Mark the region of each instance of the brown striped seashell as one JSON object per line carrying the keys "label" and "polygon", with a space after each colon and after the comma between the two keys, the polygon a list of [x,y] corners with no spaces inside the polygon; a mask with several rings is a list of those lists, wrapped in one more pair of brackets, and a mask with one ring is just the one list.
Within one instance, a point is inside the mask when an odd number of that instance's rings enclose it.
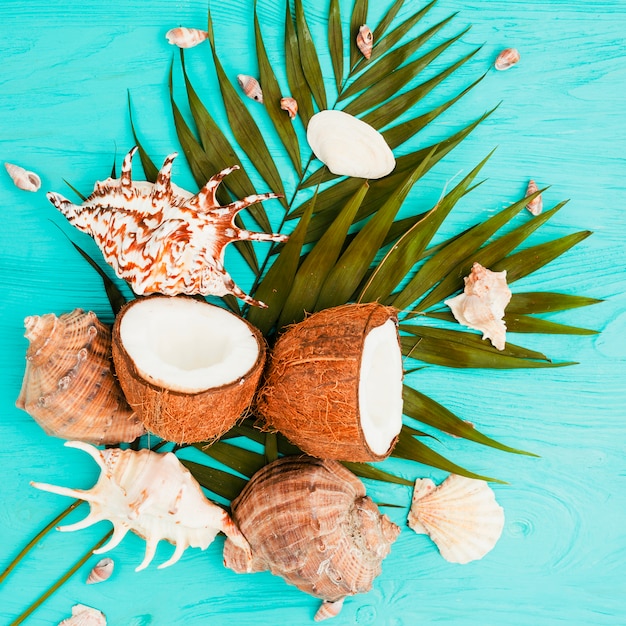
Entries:
{"label": "brown striped seashell", "polygon": [[291,119],[294,119],[296,117],[298,109],[298,104],[295,98],[289,97],[285,97],[281,99],[280,104],[281,109],[287,111]]}
{"label": "brown striped seashell", "polygon": [[502,71],[506,70],[510,68],[517,63],[520,59],[520,55],[518,50],[514,48],[506,48],[499,53],[495,61],[494,66],[496,70]]}
{"label": "brown striped seashell", "polygon": [[[526,207],[532,215],[537,216],[542,212],[543,208],[542,195],[540,194],[526,204]],[[526,197],[530,196],[538,191],[538,187],[534,180],[530,180],[527,187],[526,193]]]}
{"label": "brown striped seashell", "polygon": [[178,27],[169,30],[166,34],[166,38],[171,45],[175,45],[181,48],[189,48],[194,47],[206,40],[208,37],[208,32],[203,30],[192,28],[182,27]]}
{"label": "brown striped seashell", "polygon": [[357,46],[365,58],[369,60],[371,56],[372,52],[373,44],[373,34],[369,27],[365,24],[360,26],[359,31],[356,38],[356,42]]}
{"label": "brown striped seashell", "polygon": [[270,571],[306,593],[324,600],[317,619],[328,617],[339,612],[342,600],[347,596],[369,591],[375,578],[380,574],[382,562],[401,529],[381,513],[366,493],[362,482],[340,463],[306,456],[280,458],[258,471],[231,505],[233,519],[250,544],[251,557],[228,538],[224,546],[224,564],[238,573]]}
{"label": "brown striped seashell", "polygon": [[100,560],[93,568],[90,572],[86,580],[86,584],[95,584],[106,581],[112,575],[114,567],[114,562],[111,558],[107,557]]}
{"label": "brown striped seashell", "polygon": [[146,431],[126,401],[119,385],[112,372],[111,345],[111,330],[98,320],[94,313],[77,309],[58,317],[52,313],[41,316],[30,316],[25,319],[26,335],[30,343],[26,355],[26,367],[21,390],[16,405],[30,414],[49,435],[99,444],[109,444],[132,441]]}
{"label": "brown striped seashell", "polygon": [[41,185],[41,179],[36,173],[29,171],[17,165],[9,163],[5,163],[5,167],[8,173],[17,188],[27,191],[34,192],[38,191]]}
{"label": "brown striped seashell", "polygon": [[57,626],[106,626],[107,622],[104,614],[99,610],[80,604],[78,604],[72,607],[72,616],[60,622]]}
{"label": "brown striped seashell", "polygon": [[237,80],[244,92],[246,96],[260,103],[263,103],[263,95],[261,87],[257,79],[251,76],[243,74],[237,74]]}

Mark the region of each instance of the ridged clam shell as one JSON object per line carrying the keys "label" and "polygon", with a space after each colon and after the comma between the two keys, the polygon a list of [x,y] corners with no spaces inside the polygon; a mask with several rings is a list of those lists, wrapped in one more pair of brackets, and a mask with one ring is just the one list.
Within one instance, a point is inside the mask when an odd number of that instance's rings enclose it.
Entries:
{"label": "ridged clam shell", "polygon": [[356,44],[360,51],[366,59],[370,59],[372,51],[373,45],[373,34],[369,27],[365,24],[360,26],[359,31],[356,38]]}
{"label": "ridged clam shell", "polygon": [[295,98],[289,97],[281,98],[280,105],[281,109],[287,111],[291,119],[294,119],[296,117],[298,109],[298,104]]}
{"label": "ridged clam shell", "polygon": [[106,619],[103,613],[99,610],[80,604],[78,604],[72,607],[72,616],[60,622],[58,626],[106,626]]}
{"label": "ridged clam shell", "polygon": [[504,511],[496,501],[494,492],[486,482],[457,475],[451,475],[437,487],[430,479],[420,479],[416,481],[408,523],[415,532],[428,534],[438,548],[443,558],[450,562],[459,563],[467,563],[481,558],[493,548],[500,537],[504,526]]}
{"label": "ridged clam shell", "polygon": [[246,96],[258,102],[263,103],[263,95],[261,87],[257,79],[251,76],[243,74],[236,75],[238,82]]}
{"label": "ridged clam shell", "polygon": [[206,40],[208,36],[208,32],[203,30],[185,27],[178,27],[169,30],[166,34],[166,38],[170,44],[178,46],[180,48],[190,48],[196,46]]}
{"label": "ridged clam shell", "polygon": [[[543,207],[543,203],[541,193],[532,200],[527,203],[526,207],[532,215],[537,216],[542,213]],[[526,192],[526,196],[533,194],[538,191],[538,187],[534,180],[530,180],[528,184]]]}
{"label": "ridged clam shell", "polygon": [[232,503],[233,519],[249,542],[252,552],[251,560],[229,539],[224,544],[224,561],[226,566],[240,573],[269,570],[305,592],[329,602],[336,602],[347,596],[368,591],[374,579],[381,572],[381,564],[400,531],[376,506],[366,495],[362,482],[339,463],[307,456],[282,458],[266,466],[254,475],[242,492]]}
{"label": "ridged clam shell", "polygon": [[93,568],[90,572],[86,580],[86,584],[95,584],[106,581],[112,575],[114,567],[114,561],[110,558],[107,557],[100,560]]}
{"label": "ridged clam shell", "polygon": [[506,70],[510,68],[517,63],[520,59],[520,55],[518,50],[514,48],[506,48],[499,53],[495,61],[494,65],[495,69],[501,71]]}
{"label": "ridged clam shell", "polygon": [[26,355],[26,367],[21,391],[16,403],[18,407],[28,412],[49,435],[99,444],[107,444],[132,441],[146,431],[127,403],[112,370],[110,329],[98,320],[94,313],[77,309],[58,317],[52,313],[30,316],[25,319],[26,336],[30,343]]}
{"label": "ridged clam shell", "polygon": [[5,163],[5,167],[8,173],[17,188],[27,191],[34,192],[38,191],[41,186],[41,179],[36,173],[29,171],[17,165],[9,163]]}

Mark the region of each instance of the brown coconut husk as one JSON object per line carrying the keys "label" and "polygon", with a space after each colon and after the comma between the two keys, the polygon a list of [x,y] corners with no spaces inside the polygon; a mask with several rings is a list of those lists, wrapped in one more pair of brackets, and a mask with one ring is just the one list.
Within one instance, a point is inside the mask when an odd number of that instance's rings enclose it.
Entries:
{"label": "brown coconut husk", "polygon": [[264,419],[268,427],[277,429],[307,454],[325,459],[359,462],[384,460],[391,452],[398,438],[393,441],[385,454],[379,455],[372,451],[366,441],[360,421],[358,391],[364,339],[370,331],[391,319],[397,322],[397,310],[377,303],[349,304],[321,311],[290,327],[279,337],[268,361],[263,383],[256,399],[256,410]]}
{"label": "brown coconut husk", "polygon": [[166,440],[182,444],[216,440],[233,427],[251,405],[264,367],[266,356],[266,343],[260,331],[244,320],[257,340],[259,348],[258,358],[252,368],[244,375],[227,384],[197,393],[183,393],[153,384],[142,377],[138,372],[133,361],[126,351],[120,337],[120,325],[125,312],[140,300],[134,300],[123,307],[117,315],[112,331],[112,353],[116,374],[127,401],[137,414],[147,430]]}

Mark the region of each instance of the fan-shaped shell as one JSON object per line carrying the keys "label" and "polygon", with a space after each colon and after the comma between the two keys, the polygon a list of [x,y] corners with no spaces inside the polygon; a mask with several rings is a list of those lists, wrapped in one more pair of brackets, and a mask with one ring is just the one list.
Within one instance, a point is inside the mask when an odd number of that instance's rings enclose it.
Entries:
{"label": "fan-shaped shell", "polygon": [[122,391],[112,372],[111,347],[111,330],[92,313],[76,309],[58,317],[52,313],[30,316],[25,319],[26,336],[30,343],[26,355],[26,368],[21,391],[16,403],[18,407],[28,412],[47,433],[53,436],[99,444],[107,444],[132,441],[146,431],[124,398]]}
{"label": "fan-shaped shell", "polygon": [[99,610],[80,604],[78,604],[72,607],[72,616],[60,622],[58,626],[106,626],[106,619],[103,613]]}
{"label": "fan-shaped shell", "polygon": [[346,596],[369,591],[374,579],[381,571],[381,564],[400,531],[376,506],[366,494],[363,484],[340,463],[306,456],[282,458],[266,466],[254,475],[242,492],[232,503],[233,518],[253,549],[251,559],[229,539],[224,545],[224,561],[226,566],[240,573],[269,570],[305,592],[329,602],[337,602]]}
{"label": "fan-shaped shell", "polygon": [[438,488],[430,479],[418,479],[415,484],[413,499],[408,519],[409,526],[418,533],[428,534],[446,560],[455,563],[465,563],[481,558],[493,548],[500,537],[504,526],[504,511],[496,501],[494,492],[486,482],[451,474]]}

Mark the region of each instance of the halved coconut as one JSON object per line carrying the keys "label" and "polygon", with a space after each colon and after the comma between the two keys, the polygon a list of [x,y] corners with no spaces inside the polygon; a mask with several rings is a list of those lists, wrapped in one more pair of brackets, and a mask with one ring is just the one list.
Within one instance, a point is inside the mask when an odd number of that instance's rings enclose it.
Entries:
{"label": "halved coconut", "polygon": [[113,357],[117,375],[127,400],[148,430],[167,440],[182,443],[196,442],[218,438],[233,426],[251,402],[264,366],[266,350],[264,340],[260,332],[243,319],[224,309],[189,297],[152,296],[135,300],[123,308],[117,316],[113,329]]}
{"label": "halved coconut", "polygon": [[289,327],[278,340],[271,354],[262,387],[257,397],[256,408],[270,426],[280,431],[304,452],[321,458],[348,461],[373,461],[385,459],[392,451],[402,426],[402,362],[395,309],[375,303],[344,305],[313,314],[302,322]]}

